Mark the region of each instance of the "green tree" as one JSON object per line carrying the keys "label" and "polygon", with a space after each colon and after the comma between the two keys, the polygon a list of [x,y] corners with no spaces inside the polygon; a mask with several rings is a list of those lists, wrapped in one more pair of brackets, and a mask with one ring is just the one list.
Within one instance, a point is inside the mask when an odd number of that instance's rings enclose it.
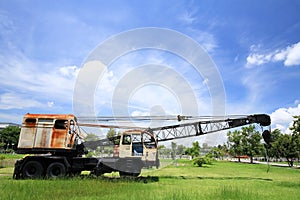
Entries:
{"label": "green tree", "polygon": [[229,153],[233,156],[238,157],[238,162],[240,162],[240,157],[243,153],[243,149],[241,139],[242,139],[242,135],[240,131],[236,130],[232,132],[230,131],[227,133],[228,139],[227,143],[229,151]]}
{"label": "green tree", "polygon": [[253,125],[251,125],[247,127],[243,127],[241,133],[242,131],[242,147],[244,155],[246,155],[250,157],[250,163],[253,163],[253,157],[261,154],[262,150],[263,150],[263,146],[260,141],[261,141],[262,137],[260,133],[259,132],[255,130],[255,126]]}
{"label": "green tree", "polygon": [[223,159],[226,153],[226,148],[223,148],[227,146],[225,145],[219,145],[216,147],[212,148],[206,156],[210,158],[216,158],[224,160]]}
{"label": "green tree", "polygon": [[287,134],[283,134],[282,135],[280,131],[277,131],[279,136],[277,136],[272,144],[271,150],[270,151],[273,157],[280,158],[285,157],[288,162],[289,166],[293,167],[294,161],[298,158],[299,160],[300,152],[300,116],[294,116],[294,119],[293,124],[290,128],[291,132],[292,130],[292,135]]}
{"label": "green tree", "polygon": [[271,134],[271,142],[276,141],[280,136],[281,134],[282,136],[282,132],[278,129],[276,129],[272,131]]}
{"label": "green tree", "polygon": [[298,160],[300,156],[300,116],[294,116],[294,119],[293,124],[290,128],[290,129],[292,132],[292,139],[295,146],[295,148],[297,155]]}
{"label": "green tree", "polygon": [[294,116],[294,119],[293,124],[290,128],[291,131],[292,129],[293,134],[300,134],[300,116]]}
{"label": "green tree", "polygon": [[121,132],[117,133],[115,129],[114,128],[110,128],[108,132],[107,133],[106,138],[113,142],[115,144],[120,144],[120,138],[115,136],[120,136],[121,134]]}
{"label": "green tree", "polygon": [[280,156],[279,152],[277,148],[277,144],[274,142],[278,141],[282,134],[282,132],[278,129],[276,129],[271,132],[271,144],[270,148],[267,149],[269,155],[268,156],[275,158],[280,158]]}
{"label": "green tree", "polygon": [[164,149],[167,148],[163,145],[158,145],[158,150]]}
{"label": "green tree", "polygon": [[275,155],[278,158],[286,158],[290,167],[292,167],[295,159],[299,156],[299,154],[297,150],[297,143],[294,139],[292,135],[284,134],[282,134],[277,140],[273,142],[272,147],[274,152],[276,152]]}
{"label": "green tree", "polygon": [[269,153],[270,151],[270,156],[276,158],[285,158],[288,162],[289,166],[293,166],[294,165],[294,161],[298,158],[299,160],[300,144],[300,116],[295,116],[294,118],[293,125],[289,128],[292,132],[292,134],[282,134],[280,130],[276,129],[272,132],[271,137],[272,135],[272,143]]}
{"label": "green tree", "polygon": [[165,157],[163,158],[167,157],[168,158],[169,157],[171,153],[171,149],[167,148],[163,145],[159,145],[158,148],[158,152],[160,156],[161,157]]}
{"label": "green tree", "polygon": [[271,135],[272,137],[272,144],[269,152],[271,157],[280,158],[285,158],[288,162],[289,166],[293,167],[294,161],[298,158],[299,160],[300,148],[300,116],[295,116],[294,118],[293,125],[289,128],[292,132],[292,134],[285,134],[281,133],[281,131],[277,129],[273,131]]}
{"label": "green tree", "polygon": [[184,145],[178,145],[177,148],[177,153],[180,157],[180,159],[185,152],[185,148],[186,149]]}
{"label": "green tree", "polygon": [[238,157],[238,161],[240,162],[240,156],[245,155],[249,156],[250,158],[250,162],[253,163],[253,157],[257,155],[260,155],[263,149],[263,145],[259,142],[262,138],[262,137],[259,132],[255,130],[255,126],[251,125],[247,127],[243,127],[241,131],[236,130],[232,132],[229,131],[227,135],[228,137],[228,145],[230,154],[234,156]]}
{"label": "green tree", "polygon": [[111,127],[107,133],[106,138],[109,139],[114,137],[118,134],[116,134],[116,130],[112,128]]}
{"label": "green tree", "polygon": [[192,158],[197,157],[200,155],[200,149],[199,142],[197,141],[195,142],[194,142],[192,147],[191,148],[187,148],[186,150],[186,154],[192,156]]}
{"label": "green tree", "polygon": [[20,130],[21,130],[20,127],[13,126],[9,126],[0,131],[0,148],[4,148],[6,149],[11,148],[9,149],[15,148],[17,147],[19,138]]}

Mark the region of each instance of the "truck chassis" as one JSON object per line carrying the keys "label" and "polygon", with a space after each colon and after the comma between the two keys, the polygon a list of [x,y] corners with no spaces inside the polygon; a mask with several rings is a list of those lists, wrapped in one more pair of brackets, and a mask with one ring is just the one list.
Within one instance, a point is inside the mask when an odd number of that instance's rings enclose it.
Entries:
{"label": "truck chassis", "polygon": [[63,156],[41,155],[36,156],[28,156],[16,162],[14,171],[13,176],[14,179],[25,179],[48,178],[55,178],[67,176],[77,175],[84,171],[89,171],[93,174],[97,176],[103,175],[105,173],[110,173],[115,171],[119,172],[121,176],[137,176],[141,173],[141,169],[147,166],[147,163],[143,162],[140,157],[118,158],[111,157],[107,158],[103,158],[71,157]]}

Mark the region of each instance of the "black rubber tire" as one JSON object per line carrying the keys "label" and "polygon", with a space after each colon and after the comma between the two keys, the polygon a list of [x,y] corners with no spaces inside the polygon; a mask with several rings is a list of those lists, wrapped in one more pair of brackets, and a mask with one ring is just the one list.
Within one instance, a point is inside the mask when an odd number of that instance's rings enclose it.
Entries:
{"label": "black rubber tire", "polygon": [[137,167],[135,167],[132,169],[126,169],[126,166],[124,166],[123,169],[122,168],[119,172],[120,177],[137,177],[139,176],[141,172],[141,168]]}
{"label": "black rubber tire", "polygon": [[133,177],[131,178],[137,177],[141,174],[139,173],[132,173],[120,171],[119,172],[120,177],[126,178],[127,177]]}
{"label": "black rubber tire", "polygon": [[140,175],[142,167],[140,160],[136,160],[132,159],[134,160],[120,160],[118,164],[118,169],[120,177],[138,177]]}
{"label": "black rubber tire", "polygon": [[42,178],[44,175],[44,168],[40,162],[36,161],[28,161],[24,166],[22,170],[22,175],[24,179],[33,179]]}
{"label": "black rubber tire", "polygon": [[59,162],[56,162],[52,163],[48,166],[47,171],[47,177],[50,178],[55,178],[64,177],[66,174],[66,169],[64,165],[65,164],[63,164]]}

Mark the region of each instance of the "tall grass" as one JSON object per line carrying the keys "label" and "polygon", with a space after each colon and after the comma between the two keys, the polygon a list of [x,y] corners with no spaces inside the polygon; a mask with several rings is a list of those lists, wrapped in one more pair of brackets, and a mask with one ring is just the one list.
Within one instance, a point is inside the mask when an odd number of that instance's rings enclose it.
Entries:
{"label": "tall grass", "polygon": [[23,154],[22,156],[18,154],[0,154],[0,168],[9,167],[13,167],[15,162],[17,161],[15,160],[22,158]]}
{"label": "tall grass", "polygon": [[190,161],[178,161],[178,162],[167,166],[157,170],[144,170],[140,178],[134,179],[122,179],[115,176],[99,177],[98,178],[86,176],[52,180],[14,180],[9,176],[1,176],[0,170],[0,199],[59,199],[76,199],[80,200],[91,199],[149,199],[159,200],[164,199],[256,199],[298,199],[300,194],[300,171],[296,169],[271,167],[268,173],[266,165],[255,165],[225,162],[216,162],[212,165],[206,166],[201,168],[193,166]]}

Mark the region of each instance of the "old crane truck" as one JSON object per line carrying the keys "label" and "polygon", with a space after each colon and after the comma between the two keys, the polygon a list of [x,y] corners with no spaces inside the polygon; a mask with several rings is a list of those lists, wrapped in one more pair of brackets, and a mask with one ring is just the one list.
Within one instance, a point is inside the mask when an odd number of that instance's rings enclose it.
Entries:
{"label": "old crane truck", "polygon": [[102,143],[108,143],[112,142],[114,146],[114,156],[97,158],[84,156],[85,153],[84,142],[81,142],[82,136],[79,126],[93,126],[105,128],[109,128],[109,126],[94,123],[80,122],[73,114],[26,114],[23,119],[17,150],[17,153],[24,154],[31,154],[21,159],[16,162],[13,177],[16,179],[30,179],[47,177],[52,178],[81,173],[83,171],[89,171],[96,175],[100,175],[116,171],[122,176],[138,176],[143,167],[148,167],[159,166],[157,146],[157,142],[183,138],[192,137],[251,124],[255,123],[260,125],[264,131],[262,135],[266,143],[270,143],[270,130],[266,127],[270,127],[271,121],[269,116],[264,114],[259,114],[244,116],[204,117],[195,117],[177,116],[178,122],[174,125],[170,125],[161,127],[127,130],[117,137],[107,140],[103,140]]}

